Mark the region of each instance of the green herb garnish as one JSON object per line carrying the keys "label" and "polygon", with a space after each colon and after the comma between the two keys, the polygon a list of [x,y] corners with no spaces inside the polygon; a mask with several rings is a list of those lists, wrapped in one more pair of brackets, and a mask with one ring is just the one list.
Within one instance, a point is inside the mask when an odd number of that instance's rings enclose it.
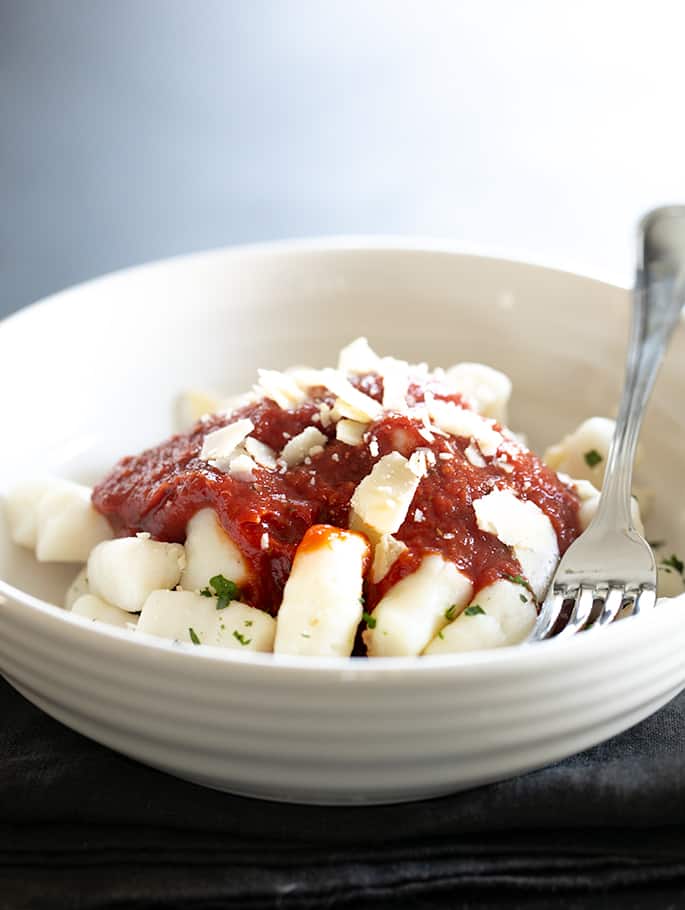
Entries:
{"label": "green herb garnish", "polygon": [[652,549],[657,549],[663,546],[665,542],[664,540],[654,540],[652,541],[648,541],[650,547],[654,548]]}
{"label": "green herb garnish", "polygon": [[238,630],[233,630],[233,637],[243,646],[249,645],[251,643],[251,639],[247,638],[241,634]]}
{"label": "green herb garnish", "polygon": [[188,631],[191,640],[193,644],[197,645],[201,644],[200,640],[197,634],[193,628],[189,627]]}
{"label": "green herb garnish", "polygon": [[485,616],[485,612],[480,605],[474,604],[466,608],[464,612],[466,616],[472,616],[481,614]]}
{"label": "green herb garnish", "polygon": [[208,597],[216,596],[218,598],[216,606],[217,610],[225,609],[231,601],[240,601],[240,588],[232,581],[226,578],[221,573],[209,579],[209,585],[198,592],[203,596]]}
{"label": "green herb garnish", "polygon": [[516,575],[506,575],[503,577],[513,583],[521,585],[525,587],[529,587],[527,581],[520,574]]}
{"label": "green herb garnish", "polygon": [[438,637],[442,640],[444,640],[444,635],[442,630],[440,630],[438,634]]}
{"label": "green herb garnish", "polygon": [[603,457],[596,449],[592,449],[585,453],[584,454],[584,459],[587,465],[591,468],[593,468],[601,462],[603,461]]}
{"label": "green herb garnish", "polygon": [[458,606],[457,604],[453,604],[445,610],[444,614],[446,619],[450,621],[454,620]]}
{"label": "green herb garnish", "polygon": [[365,610],[362,614],[362,618],[365,622],[368,629],[373,629],[376,627],[377,620],[373,615],[368,613]]}
{"label": "green herb garnish", "polygon": [[528,601],[528,600],[525,595],[521,594],[519,596],[521,602],[523,603],[527,603]]}
{"label": "green herb garnish", "polygon": [[672,554],[671,557],[662,561],[661,565],[665,567],[670,567],[674,569],[680,574],[683,575],[685,568],[685,563],[674,554]]}

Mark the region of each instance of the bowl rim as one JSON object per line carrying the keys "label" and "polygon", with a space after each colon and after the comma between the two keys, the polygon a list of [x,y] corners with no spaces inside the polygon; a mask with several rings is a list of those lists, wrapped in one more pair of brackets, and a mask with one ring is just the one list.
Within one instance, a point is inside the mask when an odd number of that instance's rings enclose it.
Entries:
{"label": "bowl rim", "polygon": [[[591,636],[574,636],[568,639],[554,639],[534,644],[453,654],[409,657],[310,657],[239,651],[207,645],[198,648],[190,643],[171,641],[142,633],[133,636],[130,631],[92,621],[19,589],[0,578],[0,609],[13,602],[74,630],[88,629],[94,644],[119,643],[177,657],[244,666],[340,675],[341,671],[370,676],[410,672],[423,675],[468,668],[516,668],[524,661],[533,667],[541,661],[556,660],[570,651],[578,656],[604,650],[614,642],[652,621],[653,615],[639,616],[597,631]],[[98,285],[114,280],[122,280],[140,273],[191,265],[195,262],[235,255],[298,255],[310,253],[399,253],[437,255],[495,262],[556,273],[566,277],[585,279],[602,284],[613,290],[627,290],[626,285],[614,275],[600,274],[597,270],[558,265],[495,247],[466,247],[443,238],[426,236],[344,234],[315,237],[300,237],[243,244],[231,244],[146,262],[113,271],[65,288],[26,306],[0,320],[0,341],[4,329],[18,320],[35,317],[42,309],[60,306],[73,295],[88,291],[97,293]],[[669,613],[668,606],[662,605],[657,613]]]}

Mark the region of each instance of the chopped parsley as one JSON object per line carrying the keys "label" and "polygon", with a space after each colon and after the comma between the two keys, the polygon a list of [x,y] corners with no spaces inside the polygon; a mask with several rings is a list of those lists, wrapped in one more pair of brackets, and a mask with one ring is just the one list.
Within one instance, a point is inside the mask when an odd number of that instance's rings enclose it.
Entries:
{"label": "chopped parsley", "polygon": [[525,587],[529,587],[527,581],[519,574],[515,575],[505,575],[504,578],[515,584],[521,585]]}
{"label": "chopped parsley", "polygon": [[603,461],[603,457],[596,449],[592,449],[584,453],[584,459],[587,465],[591,468],[596,467],[599,463]]}
{"label": "chopped parsley", "polygon": [[480,605],[474,604],[466,608],[464,612],[466,616],[473,616],[481,614],[486,615],[485,611]]}
{"label": "chopped parsley", "polygon": [[362,614],[362,619],[366,622],[367,628],[372,629],[376,628],[377,620],[373,615],[368,613],[365,610]]}
{"label": "chopped parsley", "polygon": [[660,548],[664,545],[665,541],[663,540],[654,540],[652,541],[648,541],[650,547],[654,549],[656,549]]}
{"label": "chopped parsley", "polygon": [[306,639],[310,639],[311,637],[310,633],[306,632],[302,632],[300,636]]}
{"label": "chopped parsley", "polygon": [[227,607],[231,601],[240,601],[240,590],[236,583],[226,578],[221,573],[210,578],[208,587],[201,589],[199,593],[203,596],[208,597],[216,596],[218,598],[216,606],[216,610],[221,610]]}
{"label": "chopped parsley", "polygon": [[441,629],[438,633],[438,637],[442,640],[444,640],[444,635],[442,630]]}
{"label": "chopped parsley", "polygon": [[253,625],[253,621],[251,620],[246,620],[245,619],[244,624],[246,627],[250,627]]}
{"label": "chopped parsley", "polygon": [[458,606],[457,604],[453,604],[446,609],[444,614],[446,619],[450,621],[454,620]]}
{"label": "chopped parsley", "polygon": [[519,596],[521,602],[523,603],[527,603],[528,601],[528,600],[525,595],[521,594]]}
{"label": "chopped parsley", "polygon": [[192,627],[189,627],[188,631],[191,640],[194,645],[200,645],[201,643],[200,639],[195,631]]}
{"label": "chopped parsley", "polygon": [[683,575],[685,568],[685,563],[674,554],[672,554],[670,558],[664,559],[660,564],[665,567],[669,567],[673,569],[680,574]]}
{"label": "chopped parsley", "polygon": [[237,630],[233,630],[233,637],[243,646],[249,645],[251,643],[251,639],[244,636]]}

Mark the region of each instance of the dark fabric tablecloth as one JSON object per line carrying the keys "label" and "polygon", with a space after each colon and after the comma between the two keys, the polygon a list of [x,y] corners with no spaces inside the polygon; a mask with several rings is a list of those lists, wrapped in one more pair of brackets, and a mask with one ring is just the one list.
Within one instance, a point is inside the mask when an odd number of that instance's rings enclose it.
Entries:
{"label": "dark fabric tablecloth", "polygon": [[39,712],[0,679],[0,909],[33,908],[202,908],[392,908],[607,907],[635,908],[685,906],[685,693],[644,723],[604,744],[543,770],[453,796],[411,804],[363,808],[302,807],[234,797],[186,783],[143,766],[83,738]]}

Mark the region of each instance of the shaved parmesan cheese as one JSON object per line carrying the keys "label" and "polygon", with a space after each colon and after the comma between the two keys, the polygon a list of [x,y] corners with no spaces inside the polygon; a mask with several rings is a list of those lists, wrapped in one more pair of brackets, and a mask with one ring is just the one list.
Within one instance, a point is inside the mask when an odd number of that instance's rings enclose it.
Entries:
{"label": "shaved parmesan cheese", "polygon": [[470,463],[472,465],[476,467],[484,467],[486,463],[476,445],[471,442],[464,452],[465,456]]}
{"label": "shaved parmesan cheese", "polygon": [[559,558],[558,540],[550,519],[534,502],[520,500],[511,490],[496,490],[473,502],[473,506],[479,528],[493,535],[512,548],[536,597],[542,599],[554,572]]}
{"label": "shaved parmesan cheese", "polygon": [[250,435],[244,440],[244,447],[247,453],[257,464],[273,471],[276,467],[276,453],[268,446]]}
{"label": "shaved parmesan cheese", "polygon": [[356,388],[337,370],[325,369],[323,375],[325,386],[346,404],[353,408],[358,419],[369,421],[376,419],[383,413],[381,404]]}
{"label": "shaved parmesan cheese", "polygon": [[208,433],[204,438],[200,456],[201,460],[222,462],[228,459],[254,428],[252,421],[248,419],[241,419],[220,429]]}
{"label": "shaved parmesan cheese", "polygon": [[258,371],[259,380],[257,388],[268,398],[272,400],[283,409],[289,409],[302,403],[306,399],[306,394],[293,377],[279,371],[260,369]]}
{"label": "shaved parmesan cheese", "polygon": [[289,469],[303,462],[308,455],[311,449],[316,446],[324,446],[327,441],[327,437],[319,430],[315,427],[310,426],[306,428],[287,443],[280,454],[280,458],[284,460]]}
{"label": "shaved parmesan cheese", "polygon": [[501,434],[493,428],[493,421],[484,418],[475,412],[458,406],[453,403],[440,400],[431,400],[428,406],[429,413],[438,428],[454,436],[473,439],[478,445],[483,455],[490,456],[495,454],[503,439]]}
{"label": "shaved parmesan cheese", "polygon": [[398,540],[389,534],[384,534],[380,539],[374,550],[374,558],[371,571],[371,580],[374,584],[380,582],[386,575],[399,556],[408,549],[405,543]]}
{"label": "shaved parmesan cheese", "polygon": [[446,378],[451,388],[469,400],[477,411],[484,416],[495,419],[499,424],[507,424],[507,405],[511,394],[512,384],[506,375],[484,364],[476,363],[459,363],[446,371]]}
{"label": "shaved parmesan cheese", "polygon": [[380,362],[380,371],[383,381],[383,409],[405,413],[407,409],[407,395],[409,384],[409,366],[407,362],[388,357],[384,357]]}
{"label": "shaved parmesan cheese", "polygon": [[291,378],[301,390],[306,391],[312,388],[322,385],[322,370],[304,366],[297,366],[289,368],[284,371],[285,375]]}
{"label": "shaved parmesan cheese", "polygon": [[228,472],[230,477],[235,480],[240,482],[249,483],[255,480],[255,470],[257,466],[255,462],[245,451],[230,459],[228,466]]}
{"label": "shaved parmesan cheese", "polygon": [[[421,478],[419,457],[412,463],[397,452],[391,452],[380,459],[374,466],[372,470],[358,485],[351,499],[353,514],[361,521],[364,526],[368,526],[378,534],[391,534],[397,531],[404,521]],[[425,474],[425,458],[423,464]]]}
{"label": "shaved parmesan cheese", "polygon": [[343,443],[354,446],[362,444],[364,434],[369,424],[347,419],[340,419],[336,426],[336,438]]}
{"label": "shaved parmesan cheese", "polygon": [[338,370],[344,373],[359,374],[378,371],[380,358],[372,349],[365,337],[359,337],[341,350],[338,359]]}

